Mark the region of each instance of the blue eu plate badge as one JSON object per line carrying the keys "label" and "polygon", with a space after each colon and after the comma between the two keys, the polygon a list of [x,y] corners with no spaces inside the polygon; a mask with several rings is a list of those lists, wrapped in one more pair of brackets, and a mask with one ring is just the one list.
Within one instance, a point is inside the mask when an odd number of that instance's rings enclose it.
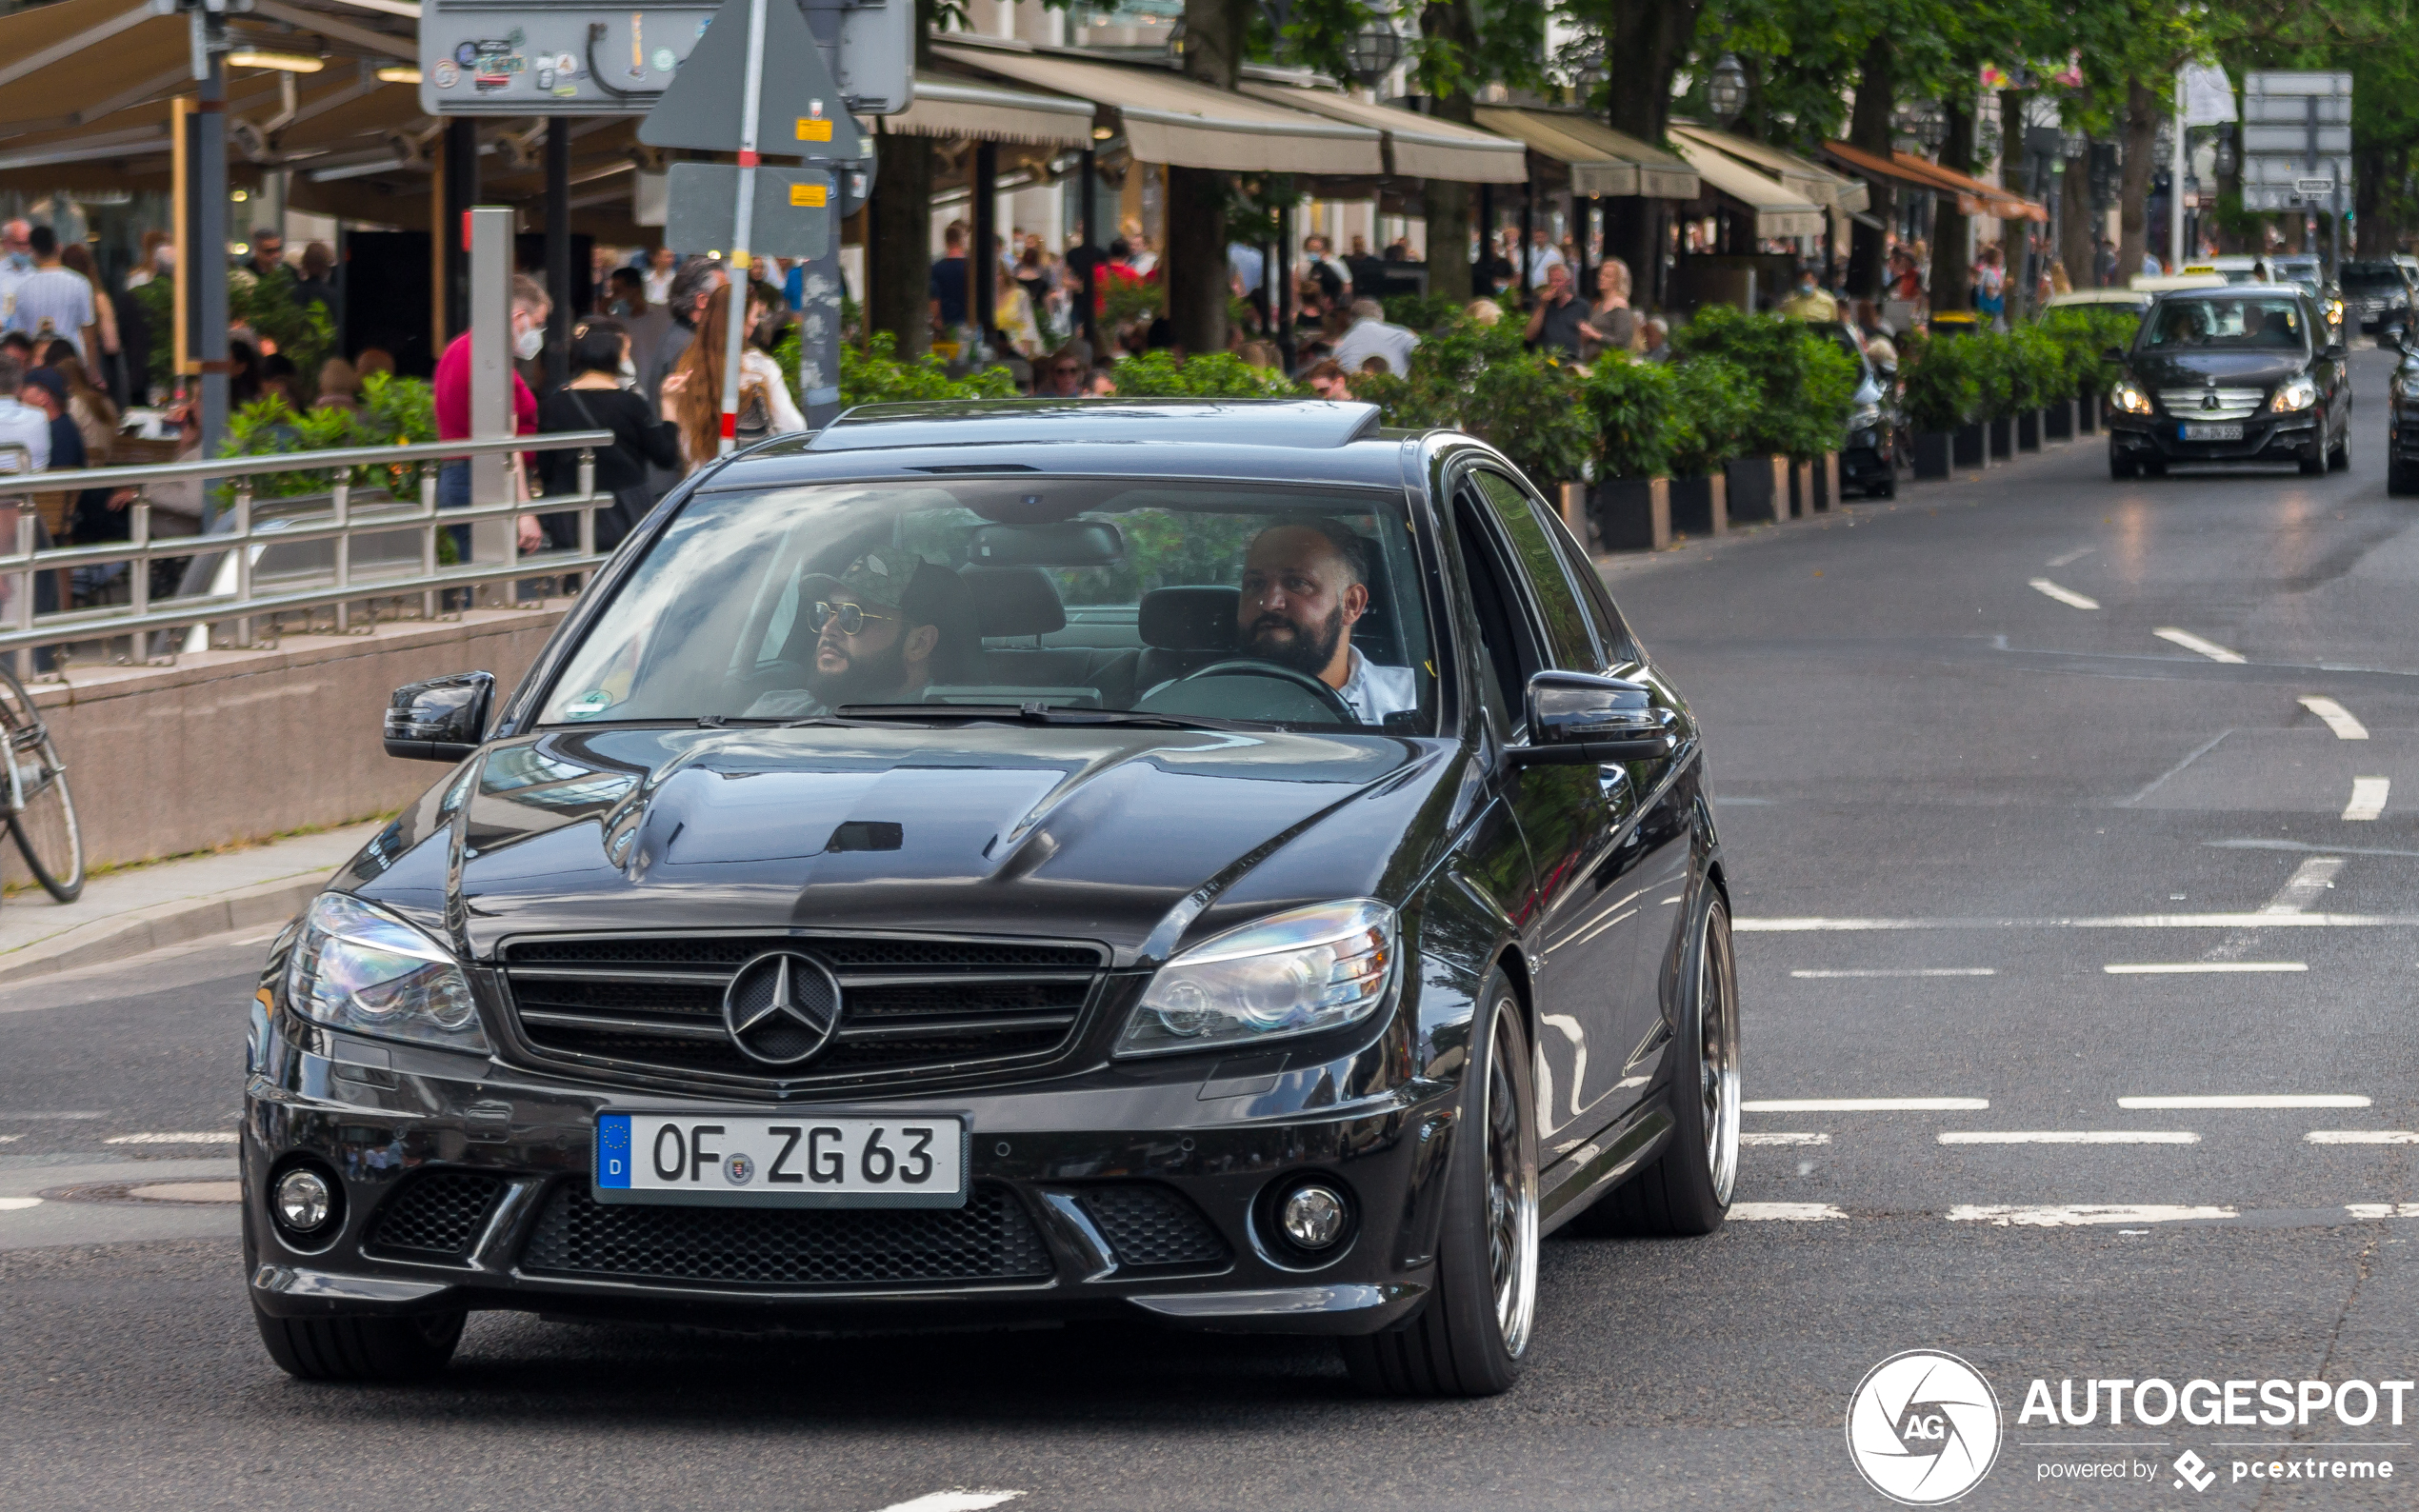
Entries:
{"label": "blue eu plate badge", "polygon": [[600,1116],[597,1124],[595,1182],[600,1188],[628,1188],[630,1184],[630,1121],[628,1115],[608,1114]]}

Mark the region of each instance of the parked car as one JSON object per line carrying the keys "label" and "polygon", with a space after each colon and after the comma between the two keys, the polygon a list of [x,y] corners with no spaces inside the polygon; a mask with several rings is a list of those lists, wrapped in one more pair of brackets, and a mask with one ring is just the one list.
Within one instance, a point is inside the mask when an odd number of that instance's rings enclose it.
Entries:
{"label": "parked car", "polygon": [[1498,453],[1464,434],[1383,431],[1366,404],[1035,402],[869,407],[704,470],[626,542],[508,697],[482,672],[405,686],[385,718],[389,752],[449,763],[439,783],[370,843],[276,944],[251,1014],[243,1157],[246,1283],[269,1353],[300,1378],[402,1378],[443,1365],[470,1309],[850,1330],[1109,1316],[1189,1328],[1336,1336],[1356,1380],[1386,1394],[1482,1395],[1512,1383],[1538,1319],[1538,1242],[1555,1228],[1702,1235],[1724,1221],[1739,1149],[1738,999],[1729,903],[1697,726],[1545,498]]}
{"label": "parked car", "polygon": [[2361,333],[2376,332],[2381,346],[2398,347],[2401,334],[2409,328],[2413,288],[2410,276],[2396,261],[2381,259],[2344,262],[2338,275],[2347,303],[2347,325],[2355,322]]}
{"label": "parked car", "polygon": [[1843,322],[1817,322],[1809,328],[1838,345],[1857,362],[1860,379],[1838,453],[1841,489],[1861,488],[1868,497],[1894,498],[1900,466],[1911,464],[1911,458],[1901,456],[1910,445],[1905,431],[1895,369],[1879,368],[1869,355],[1862,331]]}
{"label": "parked car", "polygon": [[2393,496],[2419,494],[2419,339],[2406,333],[2400,346],[2401,357],[2389,387],[2387,491]]}
{"label": "parked car", "polygon": [[2112,478],[2163,474],[2170,463],[2297,461],[2306,474],[2346,466],[2352,396],[2345,348],[2306,288],[2281,284],[2168,293],[2149,310],[2129,348],[2109,353],[2125,369],[2107,405]]}

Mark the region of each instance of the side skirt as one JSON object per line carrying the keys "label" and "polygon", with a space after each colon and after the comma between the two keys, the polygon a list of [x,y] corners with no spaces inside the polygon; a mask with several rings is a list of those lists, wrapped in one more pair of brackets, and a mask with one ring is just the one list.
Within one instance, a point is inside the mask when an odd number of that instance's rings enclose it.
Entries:
{"label": "side skirt", "polygon": [[1675,1126],[1666,1098],[1656,1097],[1636,1108],[1598,1137],[1541,1173],[1541,1236],[1549,1233],[1587,1208],[1597,1196],[1623,1181],[1660,1151]]}

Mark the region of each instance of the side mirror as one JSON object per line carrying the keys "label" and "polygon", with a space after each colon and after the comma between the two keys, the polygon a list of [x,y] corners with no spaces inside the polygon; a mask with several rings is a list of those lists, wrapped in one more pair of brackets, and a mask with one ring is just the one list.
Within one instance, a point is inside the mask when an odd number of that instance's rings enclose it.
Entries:
{"label": "side mirror", "polygon": [[470,755],[481,742],[490,720],[495,683],[492,672],[473,671],[408,684],[394,691],[384,716],[383,731],[386,753],[391,757],[453,763]]}
{"label": "side mirror", "polygon": [[2126,354],[2123,348],[2116,347],[2109,347],[2103,351],[2102,356],[2105,361],[2113,364],[2122,365],[2126,360]]}
{"label": "side mirror", "polygon": [[1539,672],[1530,678],[1524,696],[1529,741],[1509,753],[1516,764],[1587,765],[1662,758],[1670,754],[1676,743],[1669,731],[1672,712],[1654,706],[1652,690],[1641,684],[1606,676],[1555,670]]}
{"label": "side mirror", "polygon": [[2341,361],[2347,356],[2347,345],[2340,341],[2330,341],[2323,348],[2322,354],[2326,359]]}

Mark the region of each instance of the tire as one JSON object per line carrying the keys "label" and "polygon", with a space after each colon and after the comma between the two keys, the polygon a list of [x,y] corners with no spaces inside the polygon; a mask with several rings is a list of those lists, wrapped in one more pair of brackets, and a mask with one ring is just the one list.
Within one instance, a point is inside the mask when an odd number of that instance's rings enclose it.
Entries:
{"label": "tire", "polygon": [[262,1343],[277,1365],[289,1375],[302,1381],[369,1383],[423,1380],[445,1368],[459,1343],[466,1320],[465,1312],[387,1317],[277,1318],[254,1309]]}
{"label": "tire", "polygon": [[1709,905],[1687,966],[1692,985],[1675,1045],[1669,1097],[1674,1126],[1670,1141],[1655,1162],[1597,1201],[1568,1226],[1582,1236],[1699,1236],[1711,1233],[1723,1224],[1734,1191],[1740,1146],[1739,1040],[1737,977],[1727,905],[1717,894]]}
{"label": "tire", "polygon": [[1897,497],[1898,482],[1894,468],[1881,484],[1869,490],[1869,495],[1886,500],[1892,500]]}
{"label": "tire", "polygon": [[5,664],[0,662],[0,731],[5,731],[8,757],[15,770],[15,783],[5,796],[23,795],[23,809],[8,814],[8,826],[36,881],[59,903],[71,903],[80,895],[86,878],[81,837],[64,765],[26,689]]}
{"label": "tire", "polygon": [[1484,1052],[1471,1065],[1447,1184],[1434,1288],[1421,1310],[1406,1323],[1379,1334],[1338,1341],[1355,1384],[1374,1395],[1415,1398],[1475,1397],[1500,1394],[1515,1383],[1533,1326],[1539,1249],[1537,1147],[1530,1057],[1518,998],[1500,969],[1489,977],[1472,1040]]}
{"label": "tire", "polygon": [[2391,496],[2409,496],[2419,491],[2419,479],[2414,479],[2412,468],[2399,460],[2389,459],[2386,485],[2388,494]]}
{"label": "tire", "polygon": [[2329,470],[2348,470],[2349,465],[2349,437],[2347,436],[2337,442],[2336,446],[2328,455],[2328,467]]}
{"label": "tire", "polygon": [[2112,450],[2109,456],[2109,471],[2111,479],[2115,481],[2130,481],[2138,475],[2138,468],[2137,465],[2121,457]]}
{"label": "tire", "polygon": [[2328,470],[2329,465],[2325,451],[2320,451],[2299,459],[2299,472],[2305,476],[2321,476]]}

